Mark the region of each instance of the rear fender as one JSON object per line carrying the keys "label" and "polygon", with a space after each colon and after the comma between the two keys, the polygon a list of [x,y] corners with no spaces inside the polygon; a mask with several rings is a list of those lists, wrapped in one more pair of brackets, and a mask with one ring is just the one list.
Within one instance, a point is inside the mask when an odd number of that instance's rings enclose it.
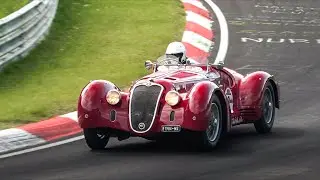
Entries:
{"label": "rear fender", "polygon": [[278,108],[280,107],[279,104],[279,88],[273,76],[266,72],[261,71],[257,71],[257,72],[252,73],[243,78],[239,86],[240,103],[240,107],[243,108],[251,108],[260,107],[261,105],[262,97],[265,86],[268,80],[272,85],[275,93],[275,98],[276,102],[275,106]]}

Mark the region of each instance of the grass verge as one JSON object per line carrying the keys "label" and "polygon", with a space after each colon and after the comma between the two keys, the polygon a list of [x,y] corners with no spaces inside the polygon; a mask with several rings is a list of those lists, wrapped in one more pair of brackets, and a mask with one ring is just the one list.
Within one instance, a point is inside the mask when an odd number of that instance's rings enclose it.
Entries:
{"label": "grass verge", "polygon": [[114,82],[121,87],[127,86],[133,80],[147,73],[144,67],[144,60],[153,59],[161,55],[170,41],[180,40],[183,32],[185,16],[181,2],[168,0],[146,0],[126,1],[104,0],[67,0],[59,2],[58,11],[49,35],[46,40],[42,43],[23,60],[10,64],[0,74],[0,129],[16,126],[76,110],[78,96],[83,86],[93,79],[106,79]]}
{"label": "grass verge", "polygon": [[28,3],[30,1],[26,0],[2,0],[0,4],[0,18],[2,18],[18,10]]}

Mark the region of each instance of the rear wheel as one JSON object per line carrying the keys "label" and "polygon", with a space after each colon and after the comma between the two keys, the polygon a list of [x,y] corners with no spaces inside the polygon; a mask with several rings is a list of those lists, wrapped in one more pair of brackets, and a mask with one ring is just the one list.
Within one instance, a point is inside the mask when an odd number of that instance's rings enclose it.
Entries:
{"label": "rear wheel", "polygon": [[211,99],[211,109],[210,116],[208,120],[208,126],[205,132],[202,133],[203,147],[208,150],[212,149],[217,146],[221,136],[222,128],[223,125],[222,120],[223,115],[222,114],[222,109],[220,101],[218,97],[214,94],[213,95]]}
{"label": "rear wheel", "polygon": [[86,128],[88,129],[84,129],[84,135],[87,145],[93,150],[98,150],[105,149],[105,148],[108,143],[110,138],[110,134],[107,128]]}
{"label": "rear wheel", "polygon": [[266,86],[262,99],[262,115],[260,119],[256,122],[254,124],[255,128],[258,133],[266,133],[270,132],[272,128],[274,123],[275,113],[275,98],[274,91],[272,86],[269,81],[266,85]]}

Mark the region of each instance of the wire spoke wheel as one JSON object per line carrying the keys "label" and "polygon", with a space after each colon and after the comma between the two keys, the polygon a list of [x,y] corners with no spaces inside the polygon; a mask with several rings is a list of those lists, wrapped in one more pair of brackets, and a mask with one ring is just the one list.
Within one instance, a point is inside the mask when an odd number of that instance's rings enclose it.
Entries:
{"label": "wire spoke wheel", "polygon": [[267,124],[271,124],[270,123],[272,120],[273,116],[273,112],[274,108],[273,107],[274,103],[273,101],[272,94],[269,88],[267,88],[265,94],[263,102],[263,115],[265,120]]}
{"label": "wire spoke wheel", "polygon": [[261,118],[254,123],[256,130],[259,133],[265,134],[263,133],[268,133],[271,131],[274,122],[276,109],[275,108],[275,96],[274,94],[275,92],[270,82],[267,82],[266,87],[264,91],[261,103]]}
{"label": "wire spoke wheel", "polygon": [[208,127],[206,132],[207,134],[208,139],[210,142],[214,142],[217,138],[220,126],[220,111],[218,105],[216,103],[212,103],[212,108],[211,106],[212,111],[212,115],[210,120],[209,121]]}

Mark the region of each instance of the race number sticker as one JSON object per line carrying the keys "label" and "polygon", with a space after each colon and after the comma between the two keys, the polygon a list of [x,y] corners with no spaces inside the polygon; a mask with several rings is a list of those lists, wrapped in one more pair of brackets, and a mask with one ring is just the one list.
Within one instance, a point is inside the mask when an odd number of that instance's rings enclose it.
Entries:
{"label": "race number sticker", "polygon": [[225,90],[225,94],[229,102],[229,106],[230,106],[231,113],[233,113],[233,96],[232,92],[230,88],[228,88]]}

